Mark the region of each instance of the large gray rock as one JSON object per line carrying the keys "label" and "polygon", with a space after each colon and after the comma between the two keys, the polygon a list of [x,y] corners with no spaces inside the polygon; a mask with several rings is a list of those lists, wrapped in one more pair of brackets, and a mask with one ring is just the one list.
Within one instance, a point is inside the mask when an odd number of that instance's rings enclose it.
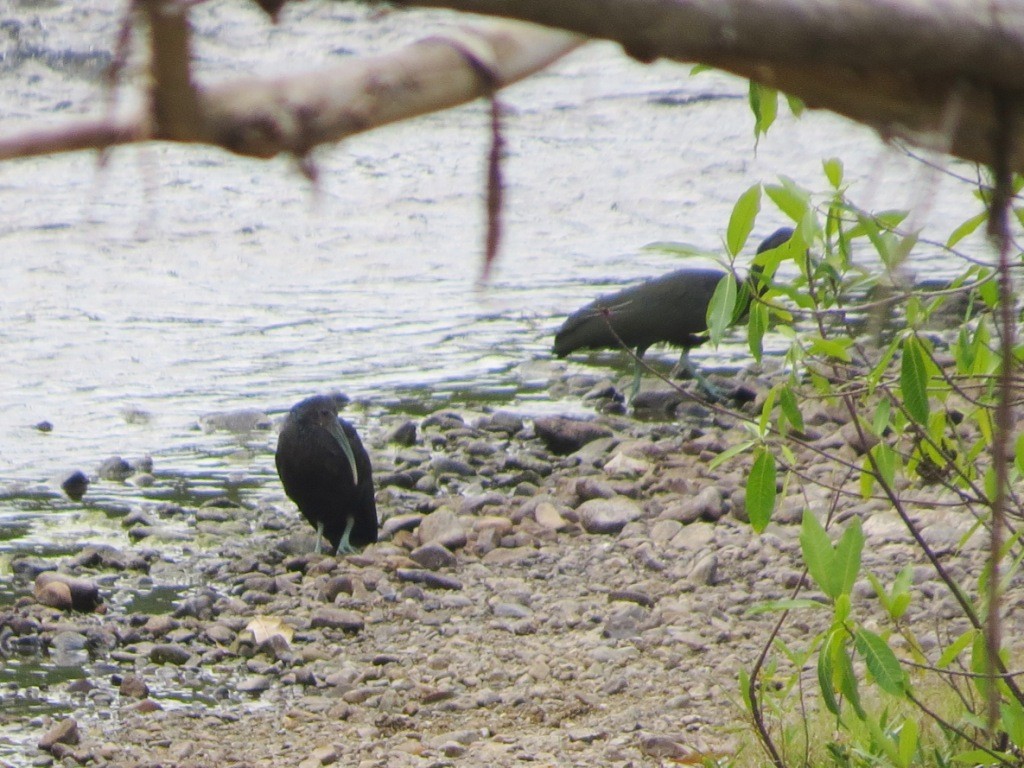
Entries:
{"label": "large gray rock", "polygon": [[624,496],[618,496],[608,499],[593,499],[582,504],[576,510],[582,526],[589,534],[617,534],[630,522],[639,519],[642,515],[642,509],[638,503]]}
{"label": "large gray rock", "polygon": [[612,432],[607,428],[588,421],[558,417],[545,417],[534,420],[534,428],[537,435],[553,453],[568,455],[574,452],[596,439],[612,436]]}
{"label": "large gray rock", "polygon": [[417,531],[421,545],[437,543],[452,551],[465,546],[467,542],[467,532],[464,526],[452,510],[446,507],[442,507],[423,518]]}

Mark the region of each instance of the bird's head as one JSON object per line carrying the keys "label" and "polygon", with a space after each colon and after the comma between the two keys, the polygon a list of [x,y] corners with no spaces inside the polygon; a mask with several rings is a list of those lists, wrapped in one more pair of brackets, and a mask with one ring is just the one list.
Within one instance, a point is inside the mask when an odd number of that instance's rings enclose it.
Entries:
{"label": "bird's head", "polygon": [[326,430],[338,444],[345,456],[351,470],[353,482],[358,483],[360,479],[353,449],[351,443],[338,419],[338,402],[336,398],[328,395],[319,395],[304,400],[294,406],[290,412],[290,417],[296,421],[300,428],[305,430],[316,429]]}
{"label": "bird's head", "polygon": [[310,427],[318,426],[329,429],[333,423],[336,423],[338,416],[338,405],[334,398],[326,395],[321,395],[308,398],[293,406],[290,412],[290,417],[303,426]]}

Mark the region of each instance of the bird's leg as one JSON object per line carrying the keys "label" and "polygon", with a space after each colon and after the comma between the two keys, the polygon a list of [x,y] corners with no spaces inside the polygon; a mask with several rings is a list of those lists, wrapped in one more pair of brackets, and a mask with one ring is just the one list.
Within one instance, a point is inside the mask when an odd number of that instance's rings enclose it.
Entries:
{"label": "bird's leg", "polygon": [[629,401],[632,402],[637,396],[640,390],[642,373],[642,360],[646,350],[645,348],[637,348],[636,352],[636,356],[634,360],[634,373],[632,385],[630,392]]}
{"label": "bird's leg", "polygon": [[688,357],[688,350],[684,349],[680,356],[679,361],[673,370],[673,374],[681,371],[685,371],[695,380],[697,384],[713,402],[725,399],[725,393],[709,381],[697,368]]}
{"label": "bird's leg", "polygon": [[321,553],[321,549],[323,536],[324,526],[323,521],[317,523],[317,535],[315,548],[314,553],[318,555]]}
{"label": "bird's leg", "polygon": [[353,554],[358,551],[349,541],[352,530],[354,526],[355,518],[351,516],[347,518],[345,528],[343,534],[335,551],[335,555],[342,554]]}

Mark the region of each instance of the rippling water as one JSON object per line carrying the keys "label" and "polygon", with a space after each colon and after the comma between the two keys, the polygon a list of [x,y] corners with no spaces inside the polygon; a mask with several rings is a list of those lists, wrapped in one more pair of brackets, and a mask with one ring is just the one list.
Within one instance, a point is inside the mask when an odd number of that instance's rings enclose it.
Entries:
{"label": "rippling water", "polygon": [[[679,240],[712,250],[719,244],[734,199],[749,185],[785,174],[813,189],[824,189],[820,158],[843,158],[858,201],[867,208],[920,207],[937,238],[976,209],[967,188],[924,174],[865,130],[823,113],[785,119],[754,149],[745,83],[711,72],[690,78],[687,67],[668,63],[637,65],[611,44],[594,44],[501,96],[508,108],[506,243],[492,284],[478,291],[487,113],[480,103],[373,132],[317,153],[320,187],[314,191],[285,158],[265,163],[202,147],[157,145],[116,150],[102,168],[86,153],[0,164],[0,246],[4,253],[0,330],[5,363],[0,370],[0,483],[12,497],[0,502],[0,525],[8,524],[8,540],[73,539],[103,525],[92,519],[58,532],[40,523],[41,512],[76,508],[52,491],[52,478],[74,467],[90,472],[107,455],[154,455],[157,474],[196,476],[216,485],[237,474],[258,478],[271,474],[273,434],[261,432],[245,440],[194,430],[197,417],[212,411],[253,406],[277,415],[307,393],[341,389],[356,401],[349,415],[372,435],[380,414],[421,404],[499,404],[527,414],[579,409],[577,402],[551,402],[544,387],[551,374],[567,364],[550,358],[551,335],[565,314],[599,293],[678,266],[669,255],[639,250],[650,241]],[[453,17],[436,12],[375,15],[346,6],[308,3],[290,6],[282,26],[272,27],[246,4],[222,2],[198,5],[196,19],[200,74],[210,80],[299,69],[390,49],[449,24]],[[20,29],[9,27],[0,77],[10,109],[4,131],[59,125],[102,108],[97,76],[116,31],[117,15],[103,3],[65,5],[22,0],[15,13]],[[100,484],[88,498],[132,501],[135,489]],[[762,237],[785,220],[767,205],[753,236]],[[740,345],[704,355],[742,358]],[[50,434],[32,429],[42,419],[54,424]],[[929,272],[952,270],[942,263],[926,265]]]}

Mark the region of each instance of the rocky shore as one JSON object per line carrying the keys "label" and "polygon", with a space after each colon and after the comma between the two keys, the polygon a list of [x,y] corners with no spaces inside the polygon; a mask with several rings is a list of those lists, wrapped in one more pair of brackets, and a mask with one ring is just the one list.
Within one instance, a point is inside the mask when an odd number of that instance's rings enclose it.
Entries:
{"label": "rocky shore", "polygon": [[[804,480],[788,483],[767,532],[755,535],[746,522],[743,489],[751,459],[741,455],[711,470],[710,461],[747,435],[737,417],[670,393],[648,396],[650,406],[675,417],[646,422],[622,415],[610,383],[571,378],[558,385],[595,401],[602,414],[588,420],[443,410],[416,421],[397,420],[368,435],[382,520],[382,541],[353,557],[311,555],[313,533],[276,485],[265,487],[258,504],[242,507],[218,498],[195,510],[168,503],[141,504],[126,515],[124,547],[86,545],[60,562],[25,557],[11,564],[16,578],[35,592],[0,611],[0,649],[9,659],[41,655],[86,673],[66,683],[67,717],[0,713],[0,724],[25,737],[24,761],[0,758],[0,765],[231,766],[654,765],[754,749],[739,698],[737,674],[755,660],[778,614],[749,613],[760,602],[789,597],[802,578],[798,534],[803,510],[861,518],[867,538],[864,566],[887,584],[903,566],[912,566],[917,592],[908,619],[934,618],[949,637],[964,629],[954,602],[926,565],[887,502],[860,499],[858,478],[810,453],[796,456]],[[984,558],[984,539],[965,536],[975,522],[932,485],[907,490],[923,533],[963,585],[973,584]],[[837,409],[807,405],[807,440],[856,462],[860,447]],[[790,617],[781,636],[795,643],[827,625],[827,611],[804,610]],[[767,385],[751,375],[732,381],[736,414],[754,413]],[[183,590],[166,610],[138,611],[132,597],[169,584]],[[856,611],[877,611],[867,580],[855,589]]]}

